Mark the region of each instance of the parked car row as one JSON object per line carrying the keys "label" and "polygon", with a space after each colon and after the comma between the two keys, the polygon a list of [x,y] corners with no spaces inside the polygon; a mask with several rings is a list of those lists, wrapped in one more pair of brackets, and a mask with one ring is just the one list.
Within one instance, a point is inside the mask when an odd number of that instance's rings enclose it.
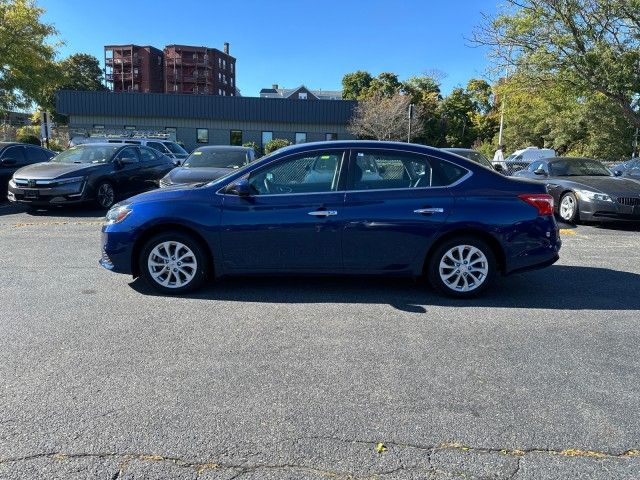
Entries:
{"label": "parked car row", "polygon": [[244,147],[202,147],[192,152],[181,167],[176,167],[175,160],[151,147],[122,142],[89,142],[72,147],[58,155],[40,147],[16,144],[6,145],[0,152],[0,173],[6,170],[4,185],[8,185],[8,190],[5,194],[9,200],[37,207],[56,206],[92,202],[101,208],[108,209],[118,200],[160,186],[211,181],[256,159],[253,149]]}

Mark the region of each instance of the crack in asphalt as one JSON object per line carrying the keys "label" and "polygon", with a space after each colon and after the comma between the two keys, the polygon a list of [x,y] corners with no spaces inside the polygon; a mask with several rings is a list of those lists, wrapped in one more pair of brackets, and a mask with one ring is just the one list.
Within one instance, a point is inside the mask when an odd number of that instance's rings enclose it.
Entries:
{"label": "crack in asphalt", "polygon": [[[372,479],[418,468],[404,465],[401,458],[400,466],[391,470],[381,471],[365,475],[342,471],[333,471],[295,463],[270,464],[266,463],[258,463],[254,465],[240,465],[218,461],[196,462],[181,458],[148,453],[125,453],[109,452],[87,453],[67,453],[50,451],[18,457],[0,459],[0,465],[18,462],[31,461],[43,458],[59,461],[87,458],[120,460],[119,467],[110,480],[119,480],[133,461],[148,462],[166,462],[182,468],[192,469],[199,476],[208,470],[228,469],[238,471],[231,479],[240,478],[247,474],[263,470],[293,470],[315,474],[331,478]],[[441,451],[453,451],[471,453],[506,455],[517,459],[516,467],[506,478],[515,479],[519,472],[522,458],[530,454],[542,454],[558,456],[600,459],[625,459],[640,458],[640,450],[632,449],[617,453],[591,450],[572,449],[572,448],[560,450],[536,448],[526,449],[519,449],[472,447],[457,442],[432,445],[420,445],[397,442],[384,442],[391,451],[394,447],[412,449],[425,452],[429,471],[433,473],[453,474],[435,467],[433,455]],[[310,437],[300,437],[289,440],[295,445],[304,440],[323,440],[353,444],[362,444],[370,446],[373,452],[377,441],[355,440],[336,437],[312,436]],[[378,455],[387,455],[386,452]]]}

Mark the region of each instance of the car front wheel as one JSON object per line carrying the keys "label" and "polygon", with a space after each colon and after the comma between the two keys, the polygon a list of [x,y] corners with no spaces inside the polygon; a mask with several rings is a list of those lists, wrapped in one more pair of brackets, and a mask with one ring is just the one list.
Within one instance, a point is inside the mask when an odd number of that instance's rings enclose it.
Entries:
{"label": "car front wheel", "polygon": [[492,250],[486,243],[479,239],[472,237],[458,237],[446,241],[437,247],[431,256],[427,273],[431,285],[439,291],[447,295],[460,298],[466,298],[475,296],[488,287],[494,279],[496,272],[496,261]]}
{"label": "car front wheel", "polygon": [[176,232],[158,235],[150,239],[143,247],[139,259],[139,270],[143,278],[155,289],[167,294],[179,294],[194,290],[201,286],[207,277],[207,258],[203,249],[198,242],[188,235]]}
{"label": "car front wheel", "polygon": [[562,220],[567,223],[572,224],[576,222],[579,218],[579,210],[578,201],[576,195],[572,192],[567,192],[561,197],[559,207],[559,215]]}
{"label": "car front wheel", "polygon": [[107,182],[100,182],[96,187],[96,202],[99,207],[103,209],[109,209],[115,202],[116,194],[115,196],[115,191],[111,183]]}

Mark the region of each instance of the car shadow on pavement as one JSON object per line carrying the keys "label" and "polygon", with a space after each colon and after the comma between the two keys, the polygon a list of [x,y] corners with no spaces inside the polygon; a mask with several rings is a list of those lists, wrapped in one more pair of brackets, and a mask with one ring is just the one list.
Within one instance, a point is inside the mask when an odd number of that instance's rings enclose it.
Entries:
{"label": "car shadow on pavement", "polygon": [[[472,307],[577,310],[640,310],[640,297],[637,293],[640,282],[640,275],[632,273],[603,268],[555,265],[546,269],[521,274],[499,279],[490,289],[475,298],[464,300],[450,298],[436,293],[422,280],[369,277],[238,277],[221,279],[206,286],[199,291],[184,295],[189,298],[204,300],[300,304],[317,303],[387,304],[399,310],[414,313],[426,313],[430,306]],[[139,279],[130,283],[131,288],[144,295],[161,295]]]}
{"label": "car shadow on pavement", "polygon": [[88,218],[97,218],[105,216],[106,211],[97,209],[94,207],[79,205],[72,207],[68,206],[64,206],[48,208],[38,208],[34,207],[30,208],[24,205],[17,204],[6,202],[0,203],[0,216],[15,214],[24,214],[35,217],[54,217],[77,218],[81,217]]}

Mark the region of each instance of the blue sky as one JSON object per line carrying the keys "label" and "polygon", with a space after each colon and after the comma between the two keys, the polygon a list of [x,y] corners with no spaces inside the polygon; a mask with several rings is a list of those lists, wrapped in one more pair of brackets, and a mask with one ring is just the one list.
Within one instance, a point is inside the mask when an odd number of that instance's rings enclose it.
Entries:
{"label": "blue sky", "polygon": [[38,4],[47,10],[44,20],[55,25],[66,44],[60,49],[61,58],[77,52],[91,53],[103,61],[103,46],[109,44],[149,44],[162,49],[167,44],[203,45],[221,49],[225,41],[230,42],[230,53],[237,58],[237,85],[243,96],[257,96],[260,89],[275,83],[288,88],[303,84],[312,89],[338,90],[344,73],[365,69],[375,75],[384,71],[396,72],[401,80],[433,70],[447,74],[442,83],[445,94],[456,86],[464,86],[469,78],[486,76],[488,62],[485,49],[470,47],[468,39],[481,19],[481,13],[495,13],[497,0],[326,0],[319,2],[300,0],[236,0],[232,1],[190,0],[171,1],[117,0],[92,5],[84,0],[38,0]]}

